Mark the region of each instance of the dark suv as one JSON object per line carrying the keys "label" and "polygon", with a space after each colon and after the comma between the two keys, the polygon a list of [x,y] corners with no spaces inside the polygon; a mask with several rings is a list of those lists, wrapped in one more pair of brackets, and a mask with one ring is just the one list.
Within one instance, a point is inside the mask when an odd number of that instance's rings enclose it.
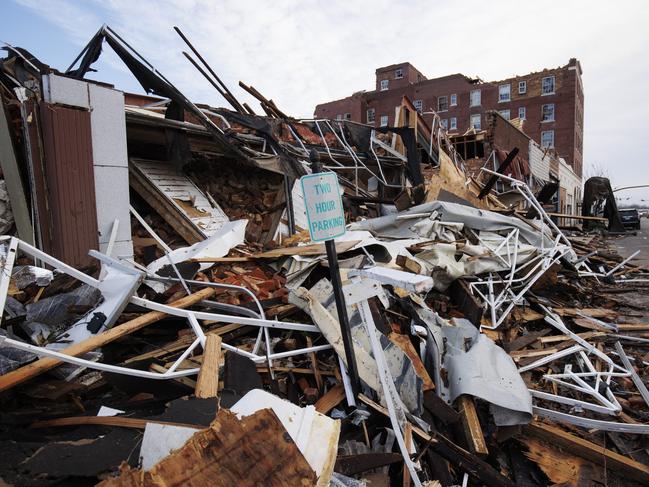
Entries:
{"label": "dark suv", "polygon": [[637,209],[623,209],[618,211],[623,225],[627,227],[633,228],[639,230],[641,229],[641,225],[639,213]]}

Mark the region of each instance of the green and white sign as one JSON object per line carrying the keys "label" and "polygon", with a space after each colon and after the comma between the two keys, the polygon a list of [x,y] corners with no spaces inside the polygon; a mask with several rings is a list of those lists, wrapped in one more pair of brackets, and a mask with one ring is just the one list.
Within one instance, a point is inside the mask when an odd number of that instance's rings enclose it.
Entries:
{"label": "green and white sign", "polygon": [[300,179],[301,183],[310,235],[312,241],[317,242],[329,240],[341,236],[345,233],[345,220],[338,180],[336,174],[330,172],[326,173],[318,173],[304,176]]}

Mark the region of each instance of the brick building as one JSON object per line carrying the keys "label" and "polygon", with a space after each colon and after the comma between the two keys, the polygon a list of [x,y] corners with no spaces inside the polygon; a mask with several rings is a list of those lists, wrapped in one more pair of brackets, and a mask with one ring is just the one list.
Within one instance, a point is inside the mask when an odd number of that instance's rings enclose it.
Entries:
{"label": "brick building", "polygon": [[317,105],[315,109],[315,116],[319,118],[344,119],[375,125],[386,126],[394,123],[395,109],[400,103],[403,95],[407,96],[428,122],[432,120],[432,109],[438,113],[450,134],[462,134],[472,127],[481,130],[485,128],[486,112],[496,110],[507,119],[524,118],[523,131],[543,147],[552,148],[573,167],[575,172],[581,177],[583,160],[583,116],[584,98],[580,62],[573,57],[567,65],[498,81],[486,82],[459,74],[454,74],[429,80],[410,63],[396,64],[376,69],[376,90],[359,92],[343,99]]}

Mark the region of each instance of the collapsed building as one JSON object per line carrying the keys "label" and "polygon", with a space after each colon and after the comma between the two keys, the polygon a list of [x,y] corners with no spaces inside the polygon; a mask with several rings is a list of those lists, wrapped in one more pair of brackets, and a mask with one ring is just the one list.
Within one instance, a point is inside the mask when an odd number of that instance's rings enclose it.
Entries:
{"label": "collapsed building", "polygon": [[[561,161],[549,157],[506,120],[495,113],[486,132],[450,138],[436,114],[429,124],[407,97],[402,98],[393,126],[375,127],[346,120],[296,120],[250,85],[239,85],[259,101],[263,116],[235,97],[179,29],[192,54],[186,57],[230,105],[228,109],[192,102],[110,27],[103,26],[64,73],[51,68],[23,49],[7,46],[1,69],[0,163],[6,190],[2,215],[0,295],[3,311],[0,333],[1,480],[14,485],[337,485],[648,485],[649,394],[644,376],[648,325],[643,297],[646,270],[615,254],[604,235],[575,230],[580,222],[605,219],[575,214],[577,184],[561,186]],[[335,242],[347,321],[341,319],[332,265],[323,245],[311,242],[299,177],[321,170],[337,174],[348,228]],[[128,94],[85,77],[108,45],[125,64],[148,94]]]}

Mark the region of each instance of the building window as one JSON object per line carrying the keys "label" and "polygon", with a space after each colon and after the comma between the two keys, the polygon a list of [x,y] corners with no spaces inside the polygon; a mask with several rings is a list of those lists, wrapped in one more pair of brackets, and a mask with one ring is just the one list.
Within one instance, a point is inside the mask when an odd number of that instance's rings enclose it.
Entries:
{"label": "building window", "polygon": [[555,119],[555,115],[554,104],[546,104],[542,105],[542,122],[547,122],[554,121]]}
{"label": "building window", "polygon": [[499,102],[507,102],[511,101],[511,86],[510,84],[506,84],[504,85],[500,85],[499,88]]}
{"label": "building window", "polygon": [[544,95],[553,94],[555,91],[555,77],[553,76],[549,76],[547,77],[543,77],[542,80],[542,85],[541,94]]}
{"label": "building window", "polygon": [[343,118],[342,114],[337,114],[336,116],[336,120],[342,120],[342,116]]}
{"label": "building window", "polygon": [[403,69],[401,68],[399,68],[395,70],[395,79],[402,79],[403,77]]}
{"label": "building window", "polygon": [[446,119],[441,119],[440,122],[441,127],[445,128],[443,129],[448,129],[448,120]]}
{"label": "building window", "polygon": [[438,110],[439,112],[448,110],[448,97],[446,96],[441,96],[439,97],[438,98]]}
{"label": "building window", "polygon": [[344,116],[344,120],[350,121],[351,119],[351,113],[345,113]]}
{"label": "building window", "polygon": [[450,106],[457,106],[457,94],[451,94],[450,97]]}
{"label": "building window", "polygon": [[388,126],[389,121],[388,120],[388,116],[386,115],[384,115],[380,117],[380,126],[383,127]]}
{"label": "building window", "polygon": [[389,89],[389,80],[385,79],[387,80],[381,80],[380,85],[380,89],[381,91],[385,91]]}
{"label": "building window", "polygon": [[412,103],[415,108],[417,112],[422,113],[423,107],[423,101],[421,100],[416,100]]}
{"label": "building window", "polygon": [[473,128],[477,130],[481,130],[481,115],[479,114],[474,114],[470,116],[470,127]]}
{"label": "building window", "polygon": [[510,110],[502,110],[498,112],[501,116],[507,120],[510,120]]}
{"label": "building window", "polygon": [[481,105],[481,90],[472,90],[470,93],[470,106],[472,107]]}
{"label": "building window", "polygon": [[526,119],[526,108],[524,107],[519,107],[518,110],[518,118],[523,120]]}
{"label": "building window", "polygon": [[554,132],[555,131],[552,130],[548,131],[542,131],[541,134],[541,147],[546,148],[553,148],[554,146]]}
{"label": "building window", "polygon": [[451,117],[450,120],[450,130],[456,130],[457,128],[457,118],[455,117]]}
{"label": "building window", "polygon": [[526,81],[519,81],[518,86],[518,93],[521,94],[525,94],[527,90],[527,85]]}
{"label": "building window", "polygon": [[366,113],[367,123],[369,124],[373,124],[375,121],[375,109],[373,108],[369,108]]}

